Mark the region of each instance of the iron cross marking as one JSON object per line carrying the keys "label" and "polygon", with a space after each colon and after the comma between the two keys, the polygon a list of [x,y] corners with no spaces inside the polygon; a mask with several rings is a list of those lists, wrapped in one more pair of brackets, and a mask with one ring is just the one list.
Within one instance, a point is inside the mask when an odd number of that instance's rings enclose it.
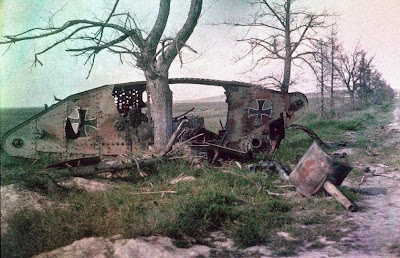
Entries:
{"label": "iron cross marking", "polygon": [[88,136],[87,131],[88,126],[97,130],[97,118],[90,119],[86,119],[86,115],[88,110],[78,108],[77,110],[78,112],[78,118],[74,118],[68,117],[69,121],[70,119],[71,124],[76,124],[78,125],[78,129],[77,132],[75,132],[78,136],[78,138],[86,137]]}
{"label": "iron cross marking", "polygon": [[258,99],[256,100],[257,104],[257,109],[256,109],[249,107],[248,111],[248,115],[251,116],[256,116],[256,118],[254,122],[254,125],[262,125],[262,117],[264,116],[271,117],[272,109],[272,107],[264,108],[266,101],[266,99]]}

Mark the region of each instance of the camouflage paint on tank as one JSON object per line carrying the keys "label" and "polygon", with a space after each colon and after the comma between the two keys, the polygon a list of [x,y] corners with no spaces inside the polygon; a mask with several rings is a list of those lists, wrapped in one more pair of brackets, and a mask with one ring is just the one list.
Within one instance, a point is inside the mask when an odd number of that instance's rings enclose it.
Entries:
{"label": "camouflage paint on tank", "polygon": [[[135,155],[142,146],[138,136],[137,127],[146,122],[146,117],[141,110],[146,106],[142,99],[142,95],[146,88],[146,81],[107,85],[70,96],[64,99],[12,129],[5,134],[2,141],[2,147],[9,155],[30,158],[34,158],[41,154],[57,156],[62,160],[66,160],[94,156]],[[169,80],[169,84],[196,84],[222,86],[226,92],[228,107],[226,129],[227,137],[224,145],[240,152],[248,152],[247,143],[252,139],[262,136],[262,141],[268,141],[270,124],[281,119],[285,127],[301,116],[307,110],[307,99],[303,94],[299,93],[284,94],[252,84],[240,82],[190,78],[178,78]]]}

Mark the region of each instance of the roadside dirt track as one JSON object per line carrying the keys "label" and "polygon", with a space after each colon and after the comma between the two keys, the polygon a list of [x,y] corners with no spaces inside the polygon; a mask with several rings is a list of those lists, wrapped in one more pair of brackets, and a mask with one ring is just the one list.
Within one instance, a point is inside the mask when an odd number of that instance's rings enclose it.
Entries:
{"label": "roadside dirt track", "polygon": [[346,149],[347,153],[350,160],[356,169],[362,171],[362,175],[358,177],[345,180],[344,185],[357,189],[363,195],[363,200],[358,203],[360,210],[337,219],[349,221],[354,227],[341,229],[345,232],[348,231],[348,236],[343,238],[338,242],[333,242],[322,249],[316,250],[310,250],[299,254],[300,257],[400,257],[400,100],[397,100],[395,110],[386,116],[378,118],[378,124],[370,124],[365,136],[370,139],[371,146],[373,142],[377,143],[376,147],[368,148],[368,150],[360,149]]}

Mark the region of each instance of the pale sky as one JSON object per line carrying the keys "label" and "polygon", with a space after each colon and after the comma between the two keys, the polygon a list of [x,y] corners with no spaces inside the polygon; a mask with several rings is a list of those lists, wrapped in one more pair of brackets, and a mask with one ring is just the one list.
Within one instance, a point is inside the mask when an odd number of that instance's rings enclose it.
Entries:
{"label": "pale sky", "polygon": [[[72,43],[62,44],[40,57],[44,65],[32,68],[35,53],[52,44],[54,39],[48,38],[43,40],[21,42],[13,45],[7,53],[1,55],[6,49],[5,45],[0,46],[0,81],[1,107],[41,106],[54,103],[53,95],[63,99],[72,94],[107,84],[144,80],[143,73],[127,64],[121,65],[117,56],[104,52],[98,56],[90,78],[86,79],[89,66],[83,66],[85,58],[77,58],[64,51]],[[393,88],[400,89],[400,0],[300,0],[298,1],[313,10],[327,10],[341,15],[339,22],[339,36],[344,48],[350,50],[359,40],[363,49],[376,56],[373,63]],[[212,26],[208,24],[233,19],[247,18],[254,10],[243,0],[204,0],[203,14],[188,44],[202,55],[195,55],[186,51],[183,56],[186,63],[181,69],[178,59],[171,68],[169,77],[196,77],[229,80],[250,81],[251,74],[242,74],[248,67],[248,61],[236,63],[235,59],[242,53],[244,46],[237,45],[238,31],[225,26]],[[112,8],[113,0],[0,0],[0,35],[16,34],[33,27],[46,27],[53,12],[59,11],[52,20],[55,25],[61,25],[69,19],[83,18],[92,19],[95,15],[100,18],[106,17],[108,8]],[[150,28],[157,14],[158,0],[121,0],[121,4],[116,11],[135,13],[143,28]],[[172,86],[175,100],[192,99],[222,95],[222,87]],[[172,5],[167,34],[173,36],[186,17],[190,2],[189,0],[172,0]],[[315,81],[310,77],[305,82],[291,89],[306,92],[316,91]],[[266,68],[265,73],[271,72]]]}

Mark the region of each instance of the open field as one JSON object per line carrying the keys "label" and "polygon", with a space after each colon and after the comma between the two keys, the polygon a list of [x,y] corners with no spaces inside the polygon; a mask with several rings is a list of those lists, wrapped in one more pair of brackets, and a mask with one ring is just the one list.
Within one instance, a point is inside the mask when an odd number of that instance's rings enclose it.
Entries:
{"label": "open field", "polygon": [[[215,250],[215,255],[239,255],[240,248],[258,245],[267,246],[276,255],[294,255],[305,250],[324,248],[328,243],[318,240],[338,241],[356,228],[343,218],[348,212],[333,199],[322,194],[310,199],[301,197],[291,188],[281,187],[288,184],[274,172],[268,171],[249,172],[245,167],[230,166],[222,168],[206,167],[190,167],[187,163],[179,161],[160,164],[144,171],[149,175],[143,178],[135,171],[131,171],[124,177],[105,179],[100,177],[90,178],[85,181],[106,185],[105,190],[88,192],[76,186],[56,186],[53,181],[62,182],[72,179],[55,173],[45,176],[38,172],[49,162],[41,159],[32,165],[32,161],[8,157],[2,153],[2,172],[1,179],[2,187],[13,184],[17,187],[38,193],[46,200],[40,209],[23,209],[14,213],[8,220],[8,231],[2,235],[2,256],[29,256],[52,250],[82,238],[97,236],[110,237],[120,233],[125,238],[156,235],[172,237],[176,246],[187,247],[197,243],[213,247],[214,243],[208,238],[211,232],[221,232],[226,238],[233,239],[239,249],[231,250]],[[371,106],[361,111],[344,113],[338,120],[324,119],[313,113],[307,114],[298,123],[309,127],[317,132],[322,139],[333,142],[343,141],[346,134],[350,133],[354,139],[349,146],[361,150],[378,144],[377,140],[369,141],[366,134],[369,125],[393,109],[393,105],[388,104],[383,106]],[[289,130],[275,158],[291,168],[311,144],[311,140],[301,132]],[[205,116],[206,123],[216,130],[219,126],[219,119],[225,117],[224,103],[182,103],[175,106],[176,116],[195,106],[193,114]],[[2,110],[2,130],[22,121],[39,109],[27,110]],[[361,194],[351,187],[343,187],[342,191],[353,200],[360,200]],[[195,180],[174,184],[170,181],[182,175],[195,178]],[[139,195],[138,192],[176,191],[176,193],[161,195]],[[359,180],[361,170],[356,170],[348,177]],[[288,233],[289,237],[283,237],[280,232]]]}
{"label": "open field", "polygon": [[[216,130],[220,129],[219,120],[220,118],[225,125],[226,118],[227,104],[223,102],[204,102],[198,103],[195,102],[191,103],[178,103],[174,104],[174,116],[179,115],[189,110],[194,107],[196,109],[187,115],[200,115],[205,117],[205,122],[207,127]],[[0,108],[0,132],[1,136],[10,129],[19,124],[38,113],[44,110],[42,108],[34,107],[36,108]]]}
{"label": "open field", "polygon": [[1,108],[0,111],[0,135],[3,136],[7,131],[26,120],[43,110],[43,108]]}
{"label": "open field", "polygon": [[[226,121],[227,104],[224,102],[191,102],[189,103],[175,103],[174,106],[173,115],[176,116],[180,115],[193,108],[196,108],[191,112],[187,115],[203,116],[205,119],[205,123],[206,127],[213,131],[221,129],[219,120],[224,126]],[[0,136],[1,136],[10,129],[19,124],[38,113],[44,110],[42,108],[37,107],[33,108],[0,108]],[[309,100],[309,111],[313,113],[318,111],[319,100],[314,98]],[[337,109],[341,108],[339,104],[343,101],[338,99],[337,104]]]}
{"label": "open field", "polygon": [[195,108],[195,109],[187,115],[203,116],[205,119],[205,127],[215,132],[221,129],[220,121],[224,126],[226,122],[227,110],[227,104],[224,102],[204,102],[198,103],[195,102],[191,103],[178,103],[174,104],[174,116],[184,113],[190,109]]}

